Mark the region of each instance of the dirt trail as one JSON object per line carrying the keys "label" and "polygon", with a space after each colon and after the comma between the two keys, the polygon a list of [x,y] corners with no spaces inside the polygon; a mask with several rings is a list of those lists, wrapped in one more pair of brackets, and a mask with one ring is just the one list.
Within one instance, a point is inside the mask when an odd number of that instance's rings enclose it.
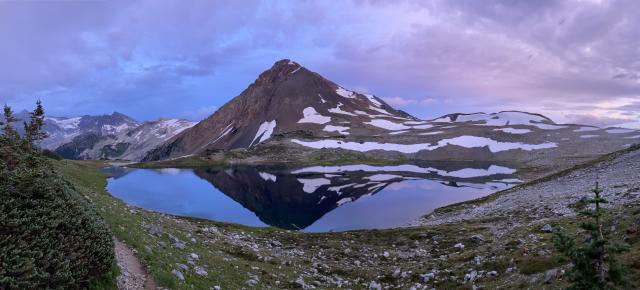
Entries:
{"label": "dirt trail", "polygon": [[127,245],[116,239],[114,239],[117,262],[120,269],[120,274],[117,278],[117,285],[119,290],[151,290],[156,289],[155,281],[150,277],[131,249]]}

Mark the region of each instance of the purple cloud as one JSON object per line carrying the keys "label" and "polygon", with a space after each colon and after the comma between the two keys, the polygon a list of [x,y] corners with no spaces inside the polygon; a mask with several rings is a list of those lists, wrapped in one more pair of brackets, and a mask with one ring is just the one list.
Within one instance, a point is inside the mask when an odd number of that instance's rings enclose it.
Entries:
{"label": "purple cloud", "polygon": [[[0,101],[7,101],[20,108],[30,107],[36,97],[41,97],[51,114],[68,115],[121,111],[142,120],[166,116],[189,116],[200,118],[197,112],[202,108],[219,107],[242,91],[263,70],[279,58],[290,58],[346,87],[362,90],[380,96],[420,117],[429,118],[452,112],[494,111],[512,109],[541,112],[561,122],[579,119],[590,122],[606,117],[636,126],[640,126],[640,111],[632,102],[640,99],[640,64],[637,57],[640,44],[640,7],[632,0],[511,1],[340,1],[244,1],[241,5],[234,1],[164,1],[161,6],[156,0],[132,1],[0,2],[0,90]],[[429,101],[423,96],[448,96]]]}

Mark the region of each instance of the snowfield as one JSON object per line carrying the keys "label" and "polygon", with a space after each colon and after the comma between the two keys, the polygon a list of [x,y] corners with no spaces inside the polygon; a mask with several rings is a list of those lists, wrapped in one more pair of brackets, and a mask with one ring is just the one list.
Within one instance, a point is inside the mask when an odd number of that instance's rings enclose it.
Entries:
{"label": "snowfield", "polygon": [[258,144],[270,138],[276,126],[276,121],[275,120],[268,122],[266,121],[261,124],[254,138],[250,144],[250,146],[254,145],[255,140],[260,137],[259,141],[255,144]]}
{"label": "snowfield", "polygon": [[328,111],[332,113],[339,114],[347,115],[352,116],[357,116],[356,114],[342,110],[341,107],[343,105],[342,103],[338,103],[336,107],[337,108],[330,108]]}
{"label": "snowfield", "polygon": [[326,125],[323,129],[323,131],[330,132],[336,132],[344,135],[348,135],[350,133],[346,131],[350,129],[349,127],[338,126],[330,125]]}
{"label": "snowfield", "polygon": [[498,129],[494,129],[494,131],[501,131],[506,133],[515,134],[524,134],[532,132],[531,130],[527,129],[506,128],[500,128]]}
{"label": "snowfield", "polygon": [[435,146],[428,143],[414,144],[401,144],[389,143],[367,142],[360,143],[356,142],[346,142],[335,140],[304,141],[296,139],[290,140],[294,143],[307,147],[316,149],[327,148],[336,148],[364,152],[375,150],[394,151],[404,153],[416,153],[423,150],[431,151],[449,145],[454,145],[469,148],[488,147],[492,153],[518,149],[527,151],[552,148],[557,147],[556,143],[549,142],[540,144],[525,144],[517,142],[501,142],[489,138],[473,136],[461,136],[453,138],[440,140]]}
{"label": "snowfield", "polygon": [[406,130],[411,128],[412,127],[401,124],[382,119],[374,119],[369,122],[365,122],[365,124],[367,124],[384,129],[393,131],[402,130]]}
{"label": "snowfield", "polygon": [[354,93],[354,92],[347,90],[341,87],[339,87],[336,89],[336,93],[341,96],[347,98],[355,98]]}
{"label": "snowfield", "polygon": [[331,121],[331,118],[326,116],[321,115],[312,107],[306,107],[303,111],[303,118],[302,118],[297,122],[300,123],[308,123],[323,124],[327,123]]}

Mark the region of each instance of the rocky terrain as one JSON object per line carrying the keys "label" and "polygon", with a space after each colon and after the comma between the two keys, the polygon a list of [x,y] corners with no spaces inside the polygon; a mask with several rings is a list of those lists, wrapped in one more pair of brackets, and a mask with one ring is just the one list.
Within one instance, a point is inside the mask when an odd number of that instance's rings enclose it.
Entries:
{"label": "rocky terrain", "polygon": [[123,204],[101,188],[104,184],[96,170],[100,165],[66,163],[62,168],[102,211],[118,237],[137,250],[139,259],[146,265],[160,286],[173,289],[332,289],[343,288],[360,289],[555,289],[567,286],[563,276],[569,265],[558,258],[552,240],[555,231],[575,232],[578,224],[575,213],[587,205],[581,200],[587,197],[596,180],[600,181],[609,200],[607,225],[611,225],[612,237],[629,245],[631,251],[620,258],[633,282],[640,276],[640,237],[638,229],[640,225],[640,177],[637,173],[640,162],[640,147],[635,146],[623,151],[605,156],[599,160],[500,192],[485,198],[439,209],[418,221],[411,227],[397,229],[314,234],[294,232],[270,228],[254,228],[156,213]]}
{"label": "rocky terrain", "polygon": [[190,121],[177,119],[159,119],[159,120],[143,123],[137,126],[116,132],[104,134],[89,132],[75,137],[71,142],[63,144],[54,150],[64,158],[75,159],[88,159],[92,160],[101,159],[140,160],[150,150],[179,133],[195,124],[196,123]]}
{"label": "rocky terrain", "polygon": [[506,190],[494,195],[489,199],[478,202],[451,206],[429,215],[414,224],[419,225],[430,225],[457,222],[477,218],[502,218],[506,221],[513,217],[520,217],[520,222],[539,222],[549,218],[574,216],[576,207],[584,202],[585,192],[589,192],[598,181],[604,189],[603,196],[609,200],[608,206],[613,207],[620,206],[640,198],[640,149],[637,145],[627,150],[607,156],[598,162],[594,161],[592,166],[585,166],[556,174],[541,180],[537,180]]}

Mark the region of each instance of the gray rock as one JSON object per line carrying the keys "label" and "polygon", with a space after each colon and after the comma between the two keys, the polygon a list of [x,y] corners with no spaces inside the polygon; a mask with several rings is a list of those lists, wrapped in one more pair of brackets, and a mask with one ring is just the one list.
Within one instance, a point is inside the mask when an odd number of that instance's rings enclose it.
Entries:
{"label": "gray rock", "polygon": [[392,277],[395,278],[396,278],[400,277],[401,273],[401,272],[400,268],[395,268],[394,272],[392,273]]}
{"label": "gray rock", "polygon": [[465,274],[464,278],[464,282],[474,282],[478,275],[477,271],[471,271],[470,273],[466,274]]}
{"label": "gray rock", "polygon": [[164,249],[165,247],[166,249],[167,245],[164,241],[159,241],[158,244],[159,247]]}
{"label": "gray rock", "polygon": [[454,248],[461,250],[464,250],[464,246],[465,248],[464,244],[460,243],[458,243],[454,245]]}
{"label": "gray rock", "polygon": [[422,282],[425,283],[429,282],[431,280],[435,279],[435,273],[431,272],[430,273],[422,274],[420,276]]}
{"label": "gray rock", "polygon": [[185,279],[183,273],[179,271],[174,269],[173,271],[172,269],[172,272],[179,280],[184,281]]}
{"label": "gray rock", "polygon": [[542,232],[549,233],[553,232],[553,229],[551,225],[549,224],[545,224],[541,229]]}
{"label": "gray rock", "polygon": [[208,276],[208,273],[204,270],[205,269],[199,266],[196,266],[194,269],[195,273],[201,276],[206,277]]}
{"label": "gray rock", "polygon": [[190,268],[186,265],[182,264],[178,263],[179,264],[175,264],[183,271],[186,271]]}
{"label": "gray rock", "polygon": [[251,287],[256,286],[254,285],[258,284],[258,281],[257,281],[253,279],[250,279],[246,281],[246,284]]}
{"label": "gray rock", "polygon": [[555,268],[553,269],[547,270],[545,273],[544,283],[546,284],[550,284],[551,283],[558,278],[558,273],[559,273],[557,268]]}
{"label": "gray rock", "polygon": [[497,271],[491,271],[487,272],[487,277],[497,277],[498,275]]}
{"label": "gray rock", "polygon": [[170,245],[174,248],[181,249],[185,249],[186,247],[186,245],[184,243],[180,242],[175,242]]}
{"label": "gray rock", "polygon": [[152,235],[158,236],[159,237],[163,235],[164,233],[164,231],[162,227],[158,225],[152,224],[149,228],[149,233]]}
{"label": "gray rock", "polygon": [[381,290],[382,288],[381,284],[378,283],[374,281],[371,281],[369,284],[368,289],[370,289]]}
{"label": "gray rock", "polygon": [[485,241],[484,236],[480,234],[476,234],[476,235],[471,236],[471,240],[475,241],[476,242],[481,242]]}

